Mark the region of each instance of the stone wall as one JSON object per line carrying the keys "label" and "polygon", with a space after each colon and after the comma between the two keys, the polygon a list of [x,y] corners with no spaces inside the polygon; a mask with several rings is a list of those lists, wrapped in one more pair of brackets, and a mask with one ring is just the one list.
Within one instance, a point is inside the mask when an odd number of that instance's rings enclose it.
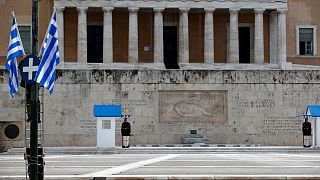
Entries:
{"label": "stone wall", "polygon": [[[312,104],[318,104],[320,100],[320,78],[318,70],[293,70],[289,71],[271,70],[139,70],[130,69],[122,70],[117,69],[111,70],[90,69],[82,70],[63,69],[59,70],[54,93],[50,96],[45,92],[44,110],[45,140],[47,146],[96,146],[96,124],[92,114],[94,104],[122,104],[124,113],[133,114],[129,121],[132,126],[133,144],[160,144],[181,143],[181,137],[190,133],[190,130],[197,130],[198,134],[206,136],[210,141],[210,143],[278,145],[301,145],[302,141],[301,127],[302,123],[296,116],[304,113],[307,105]],[[13,100],[9,97],[5,74],[1,71],[2,76],[1,87],[1,121],[12,121],[23,120],[23,91],[17,94],[17,98]],[[120,129],[121,119],[117,119],[116,128],[117,137],[116,143],[120,144]]]}

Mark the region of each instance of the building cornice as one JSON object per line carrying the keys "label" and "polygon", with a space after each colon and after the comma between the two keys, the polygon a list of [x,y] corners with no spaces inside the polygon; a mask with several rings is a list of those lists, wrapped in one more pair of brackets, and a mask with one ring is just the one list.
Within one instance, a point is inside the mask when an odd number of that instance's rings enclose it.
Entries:
{"label": "building cornice", "polygon": [[178,1],[170,0],[54,0],[54,7],[113,7],[118,8],[116,7],[123,8],[132,7],[141,8],[204,8],[227,9],[234,8],[239,9],[273,9],[271,10],[278,9],[288,9],[288,4],[287,0],[226,0],[182,0]]}

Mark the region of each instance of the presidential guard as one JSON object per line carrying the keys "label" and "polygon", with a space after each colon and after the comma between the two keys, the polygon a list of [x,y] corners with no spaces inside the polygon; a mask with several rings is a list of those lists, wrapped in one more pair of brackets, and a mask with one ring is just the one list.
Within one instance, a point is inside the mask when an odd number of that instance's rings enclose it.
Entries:
{"label": "presidential guard", "polygon": [[129,148],[129,139],[131,132],[131,128],[130,124],[127,119],[127,117],[124,117],[124,122],[123,122],[121,127],[122,143],[122,148]]}
{"label": "presidential guard", "polygon": [[305,118],[305,121],[302,126],[303,136],[303,146],[306,147],[311,147],[311,124],[312,123],[308,122],[308,118]]}

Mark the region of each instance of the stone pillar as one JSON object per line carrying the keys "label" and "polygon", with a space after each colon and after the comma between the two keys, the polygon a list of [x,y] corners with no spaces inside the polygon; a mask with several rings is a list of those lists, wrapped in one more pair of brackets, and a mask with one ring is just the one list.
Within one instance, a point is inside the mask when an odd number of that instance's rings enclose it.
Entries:
{"label": "stone pillar", "polygon": [[188,23],[188,11],[191,9],[189,8],[179,8],[180,12],[179,31],[179,62],[182,63],[189,63],[189,42]]}
{"label": "stone pillar", "polygon": [[154,18],[154,63],[163,63],[164,61],[163,36],[163,14],[164,8],[154,8],[154,13],[155,11]]}
{"label": "stone pillar", "polygon": [[204,9],[205,13],[205,28],[204,32],[205,36],[204,41],[204,62],[207,63],[214,63],[214,25],[213,12],[216,10],[213,8],[206,8]]}
{"label": "stone pillar", "polygon": [[278,10],[278,63],[280,66],[281,68],[286,62],[286,27],[286,14],[287,10]]}
{"label": "stone pillar", "polygon": [[137,13],[139,9],[140,8],[128,8],[129,14],[129,31],[128,50],[128,62],[131,63],[138,63],[138,18]]}
{"label": "stone pillar", "polygon": [[239,9],[229,9],[230,15],[230,27],[229,44],[229,58],[228,62],[231,63],[239,63],[239,43],[238,26],[238,12],[241,10]]}
{"label": "stone pillar", "polygon": [[104,16],[103,35],[103,63],[112,63],[113,61],[113,40],[112,21],[112,15],[113,7],[103,7]]}
{"label": "stone pillar", "polygon": [[278,31],[278,21],[277,12],[275,11],[273,12],[271,12],[269,16],[270,26],[270,35],[269,33],[270,39],[270,64],[277,64],[277,57],[278,45],[277,41]]}
{"label": "stone pillar", "polygon": [[86,14],[88,7],[77,7],[78,13],[78,37],[77,56],[77,61],[80,63],[87,63],[87,16]]}
{"label": "stone pillar", "polygon": [[255,9],[255,30],[254,47],[254,63],[259,64],[263,64],[264,62],[264,33],[263,16],[263,11],[264,13],[265,9]]}
{"label": "stone pillar", "polygon": [[55,7],[56,11],[56,17],[58,32],[58,38],[59,50],[59,54],[60,62],[64,62],[64,11],[65,7]]}

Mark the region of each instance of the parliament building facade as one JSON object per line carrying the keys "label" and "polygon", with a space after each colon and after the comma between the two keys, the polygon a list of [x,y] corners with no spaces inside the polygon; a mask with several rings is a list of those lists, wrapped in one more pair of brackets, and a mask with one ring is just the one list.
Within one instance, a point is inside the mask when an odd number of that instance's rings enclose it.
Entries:
{"label": "parliament building facade", "polygon": [[[320,103],[320,59],[317,53],[320,49],[317,44],[319,38],[318,27],[320,23],[319,1],[315,0],[168,0],[53,0],[40,2],[39,35],[40,46],[52,13],[56,9],[59,41],[60,63],[58,67],[54,93],[50,95],[45,91],[44,104],[44,134],[46,146],[96,146],[96,120],[93,116],[93,105],[98,104],[122,104],[123,113],[132,115],[129,119],[132,129],[132,144],[181,144],[184,138],[192,132],[204,137],[211,144],[302,145],[302,121],[296,116],[305,113],[307,105]],[[0,131],[9,123],[17,123],[24,132],[24,89],[20,88],[14,99],[9,95],[7,81],[8,74],[4,67],[7,50],[11,20],[10,12],[14,9],[23,42],[27,53],[31,51],[31,2],[24,2],[24,9],[16,1],[0,0],[0,20],[3,25],[0,31],[0,81],[1,85],[0,106]],[[5,144],[23,145],[23,134],[13,141],[1,134],[0,141]],[[120,129],[121,119],[116,119],[116,143],[120,144]]]}

